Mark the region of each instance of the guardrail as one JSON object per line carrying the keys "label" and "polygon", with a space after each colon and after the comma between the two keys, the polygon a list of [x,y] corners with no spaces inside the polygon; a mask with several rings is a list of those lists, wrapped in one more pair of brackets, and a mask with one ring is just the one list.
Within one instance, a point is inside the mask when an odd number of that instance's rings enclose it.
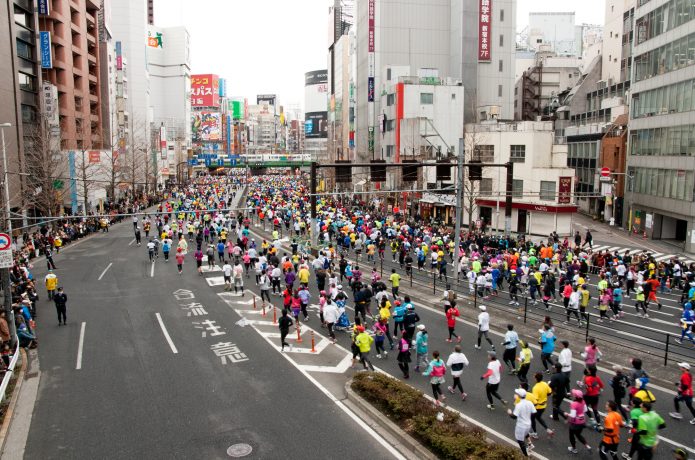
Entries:
{"label": "guardrail", "polygon": [[6,395],[6,391],[8,386],[11,379],[14,374],[14,370],[18,361],[20,355],[19,348],[19,340],[16,340],[15,351],[6,372],[0,385],[0,403],[4,401]]}

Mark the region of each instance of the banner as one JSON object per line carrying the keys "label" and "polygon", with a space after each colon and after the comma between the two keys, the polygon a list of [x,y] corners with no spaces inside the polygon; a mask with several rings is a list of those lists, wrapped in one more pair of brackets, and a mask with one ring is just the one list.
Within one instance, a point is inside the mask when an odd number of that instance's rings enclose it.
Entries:
{"label": "banner", "polygon": [[221,141],[221,114],[216,112],[194,112],[192,115],[192,138],[193,142],[210,141]]}
{"label": "banner", "polygon": [[122,42],[120,41],[116,41],[115,45],[116,61],[116,70],[123,70],[122,61]]}
{"label": "banner", "polygon": [[46,31],[40,31],[40,43],[41,65],[42,69],[49,69],[53,68],[52,61],[51,38],[50,32]]}
{"label": "banner", "polygon": [[164,126],[160,126],[160,159],[164,160],[167,159],[167,138],[166,129]]}
{"label": "banner", "polygon": [[368,5],[368,52],[372,53],[375,52],[375,0],[369,0]]}
{"label": "banner", "polygon": [[374,102],[375,98],[375,78],[373,77],[368,77],[368,102]]}
{"label": "banner", "polygon": [[326,84],[328,80],[327,79],[327,70],[320,70],[316,71],[313,71],[305,73],[305,86],[308,86],[320,84]]}
{"label": "banner", "polygon": [[101,161],[101,152],[99,151],[90,151],[88,152],[89,164],[99,164]]}
{"label": "banner", "polygon": [[218,108],[220,107],[219,84],[219,78],[217,75],[209,74],[191,75],[191,107],[213,107]]}
{"label": "banner", "polygon": [[572,183],[572,177],[569,176],[565,177],[559,177],[558,202],[558,204],[567,204],[571,203]]}
{"label": "banner", "polygon": [[41,15],[49,15],[50,11],[49,0],[38,0],[38,13]]}
{"label": "banner", "polygon": [[490,43],[490,39],[492,36],[491,22],[492,16],[492,0],[479,0],[479,24],[478,47],[478,58],[479,62],[491,62]]}

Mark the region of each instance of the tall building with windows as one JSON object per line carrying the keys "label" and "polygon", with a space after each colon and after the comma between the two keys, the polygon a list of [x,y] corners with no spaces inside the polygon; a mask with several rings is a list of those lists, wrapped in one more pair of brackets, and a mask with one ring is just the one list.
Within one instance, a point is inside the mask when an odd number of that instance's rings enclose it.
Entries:
{"label": "tall building with windows", "polygon": [[52,61],[48,67],[42,62],[43,80],[57,86],[61,139],[61,149],[66,150],[101,149],[103,145],[103,136],[101,102],[99,41],[97,19],[101,3],[94,0],[79,0],[70,2],[56,1],[49,2],[50,10],[48,15],[40,15],[39,20],[40,31],[50,33],[49,43]]}
{"label": "tall building with windows", "polygon": [[24,151],[27,143],[31,141],[31,130],[36,128],[39,115],[41,82],[39,66],[37,62],[39,55],[36,39],[37,33],[37,14],[30,0],[16,0],[0,3],[0,22],[5,25],[0,29],[0,106],[0,123],[10,123],[11,127],[1,128],[4,132],[9,172],[10,199],[11,207],[16,210],[24,207],[24,190],[26,185],[24,177],[13,173],[26,171]]}
{"label": "tall building with windows", "polygon": [[639,0],[633,16],[635,20],[629,129],[628,172],[632,179],[633,187],[628,197],[631,207],[631,224],[635,229],[651,238],[672,241],[688,252],[695,252],[695,2],[681,0]]}

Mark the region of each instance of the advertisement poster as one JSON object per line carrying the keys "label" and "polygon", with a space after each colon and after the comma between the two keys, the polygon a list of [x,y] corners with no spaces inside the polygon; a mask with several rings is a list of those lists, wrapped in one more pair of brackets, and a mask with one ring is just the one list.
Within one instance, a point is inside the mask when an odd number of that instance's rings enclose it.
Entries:
{"label": "advertisement poster", "polygon": [[569,204],[571,201],[572,181],[572,177],[559,177],[559,181],[558,204]]}
{"label": "advertisement poster", "polygon": [[492,0],[480,0],[479,9],[479,25],[478,48],[478,58],[479,62],[491,62],[490,43],[490,39],[492,35],[491,23],[492,19]]}
{"label": "advertisement poster", "polygon": [[53,68],[52,61],[51,38],[50,32],[46,31],[40,31],[39,34],[40,43],[41,65],[42,69],[49,69]]}
{"label": "advertisement poster", "polygon": [[321,112],[308,112],[305,116],[305,138],[309,138],[313,139],[320,138],[327,138],[327,111]]}
{"label": "advertisement poster", "polygon": [[209,74],[191,75],[191,107],[214,107],[218,108],[220,106],[219,85],[219,79],[217,75]]}
{"label": "advertisement poster", "polygon": [[101,152],[99,151],[89,151],[88,154],[89,160],[89,164],[99,164],[101,160]]}
{"label": "advertisement poster", "polygon": [[192,114],[192,138],[194,142],[209,141],[217,141],[221,140],[221,114],[213,112],[197,112]]}

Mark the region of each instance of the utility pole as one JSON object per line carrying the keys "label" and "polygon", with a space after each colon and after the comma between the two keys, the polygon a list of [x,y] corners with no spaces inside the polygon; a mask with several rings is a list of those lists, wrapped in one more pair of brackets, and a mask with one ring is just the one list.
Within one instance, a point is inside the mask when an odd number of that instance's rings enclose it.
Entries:
{"label": "utility pole", "polygon": [[461,237],[460,237],[463,213],[462,198],[463,200],[464,165],[463,167],[465,154],[464,147],[464,138],[459,138],[459,148],[457,168],[456,208],[455,236],[454,261],[454,274],[458,278],[458,272],[460,260],[459,256],[460,250],[459,250]]}
{"label": "utility pole", "polygon": [[511,233],[512,207],[513,181],[513,169],[514,163],[510,161],[506,163],[506,184],[505,217],[505,236],[508,237]]}
{"label": "utility pole", "polygon": [[310,231],[311,245],[311,251],[314,256],[318,255],[317,247],[318,247],[317,214],[317,161],[311,161],[310,178],[310,197],[311,219],[311,227]]}
{"label": "utility pole", "polygon": [[[11,209],[10,200],[6,153],[6,148],[4,130],[5,127],[11,127],[10,123],[0,124],[0,140],[2,143],[2,160],[4,187],[5,217],[5,229],[11,240],[14,238],[12,234]],[[12,346],[17,340],[16,330],[12,308],[12,293],[10,275],[10,271],[11,267],[1,268],[2,290],[4,297],[4,307],[11,338]]]}

